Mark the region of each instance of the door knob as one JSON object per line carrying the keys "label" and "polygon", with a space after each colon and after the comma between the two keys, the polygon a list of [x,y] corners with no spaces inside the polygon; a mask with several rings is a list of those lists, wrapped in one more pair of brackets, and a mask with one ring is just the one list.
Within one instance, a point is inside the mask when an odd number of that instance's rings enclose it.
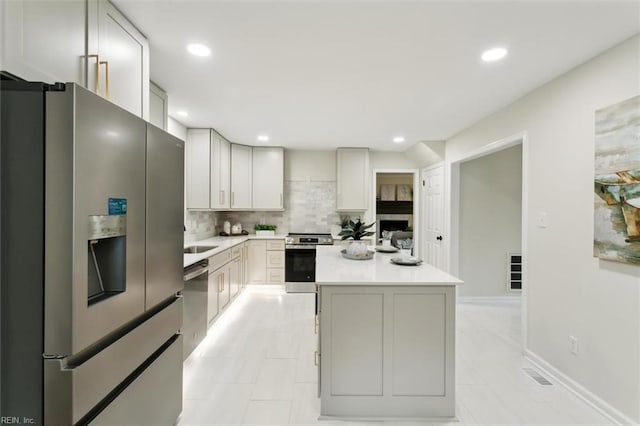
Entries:
{"label": "door knob", "polygon": [[443,237],[441,236],[437,236],[436,239],[440,241],[444,240],[443,239]]}

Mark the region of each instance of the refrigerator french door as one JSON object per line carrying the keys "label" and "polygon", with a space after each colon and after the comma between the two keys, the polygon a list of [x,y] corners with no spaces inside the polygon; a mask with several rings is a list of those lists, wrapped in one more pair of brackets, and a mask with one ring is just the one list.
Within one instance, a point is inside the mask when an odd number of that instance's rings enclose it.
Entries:
{"label": "refrigerator french door", "polygon": [[1,142],[0,153],[1,192],[1,311],[2,343],[0,357],[0,415],[33,424],[56,424],[117,423],[117,419],[142,419],[145,415],[152,424],[173,424],[181,411],[182,389],[182,298],[178,293],[182,287],[182,265],[183,143],[126,111],[74,84],[49,85],[14,81],[0,81]]}

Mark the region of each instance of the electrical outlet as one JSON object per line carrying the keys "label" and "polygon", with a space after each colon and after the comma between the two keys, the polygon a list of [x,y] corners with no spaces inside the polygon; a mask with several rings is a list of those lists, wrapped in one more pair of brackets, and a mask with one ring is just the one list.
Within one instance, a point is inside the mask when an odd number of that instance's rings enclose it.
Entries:
{"label": "electrical outlet", "polygon": [[573,336],[569,336],[569,349],[572,354],[576,356],[577,356],[579,351],[578,338],[577,338]]}

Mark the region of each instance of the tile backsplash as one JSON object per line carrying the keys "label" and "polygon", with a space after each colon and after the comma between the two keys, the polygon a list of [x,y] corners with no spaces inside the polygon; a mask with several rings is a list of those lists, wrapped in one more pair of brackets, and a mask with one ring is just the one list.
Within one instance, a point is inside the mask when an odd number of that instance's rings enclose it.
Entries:
{"label": "tile backsplash", "polygon": [[184,242],[188,243],[212,237],[218,234],[216,231],[216,218],[217,212],[209,211],[194,211],[188,210],[186,215],[185,222],[186,230],[184,234]]}
{"label": "tile backsplash", "polygon": [[252,233],[254,225],[258,223],[276,224],[278,234],[286,234],[290,232],[307,232],[312,233],[331,232],[335,233],[339,232],[339,216],[336,210],[336,181],[284,181],[284,211],[273,212],[259,211],[234,211],[212,212],[217,220],[216,234],[222,230],[222,224],[227,220],[232,224],[241,223],[242,227]]}

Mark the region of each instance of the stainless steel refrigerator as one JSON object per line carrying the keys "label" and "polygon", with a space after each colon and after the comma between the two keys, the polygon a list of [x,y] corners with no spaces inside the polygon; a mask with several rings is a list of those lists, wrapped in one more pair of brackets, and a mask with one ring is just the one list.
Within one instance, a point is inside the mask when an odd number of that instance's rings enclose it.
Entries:
{"label": "stainless steel refrigerator", "polygon": [[0,81],[0,203],[0,279],[0,413],[5,423],[15,420],[25,424],[174,424],[182,408],[182,322],[183,172],[184,142],[75,84],[50,85],[16,81]]}

